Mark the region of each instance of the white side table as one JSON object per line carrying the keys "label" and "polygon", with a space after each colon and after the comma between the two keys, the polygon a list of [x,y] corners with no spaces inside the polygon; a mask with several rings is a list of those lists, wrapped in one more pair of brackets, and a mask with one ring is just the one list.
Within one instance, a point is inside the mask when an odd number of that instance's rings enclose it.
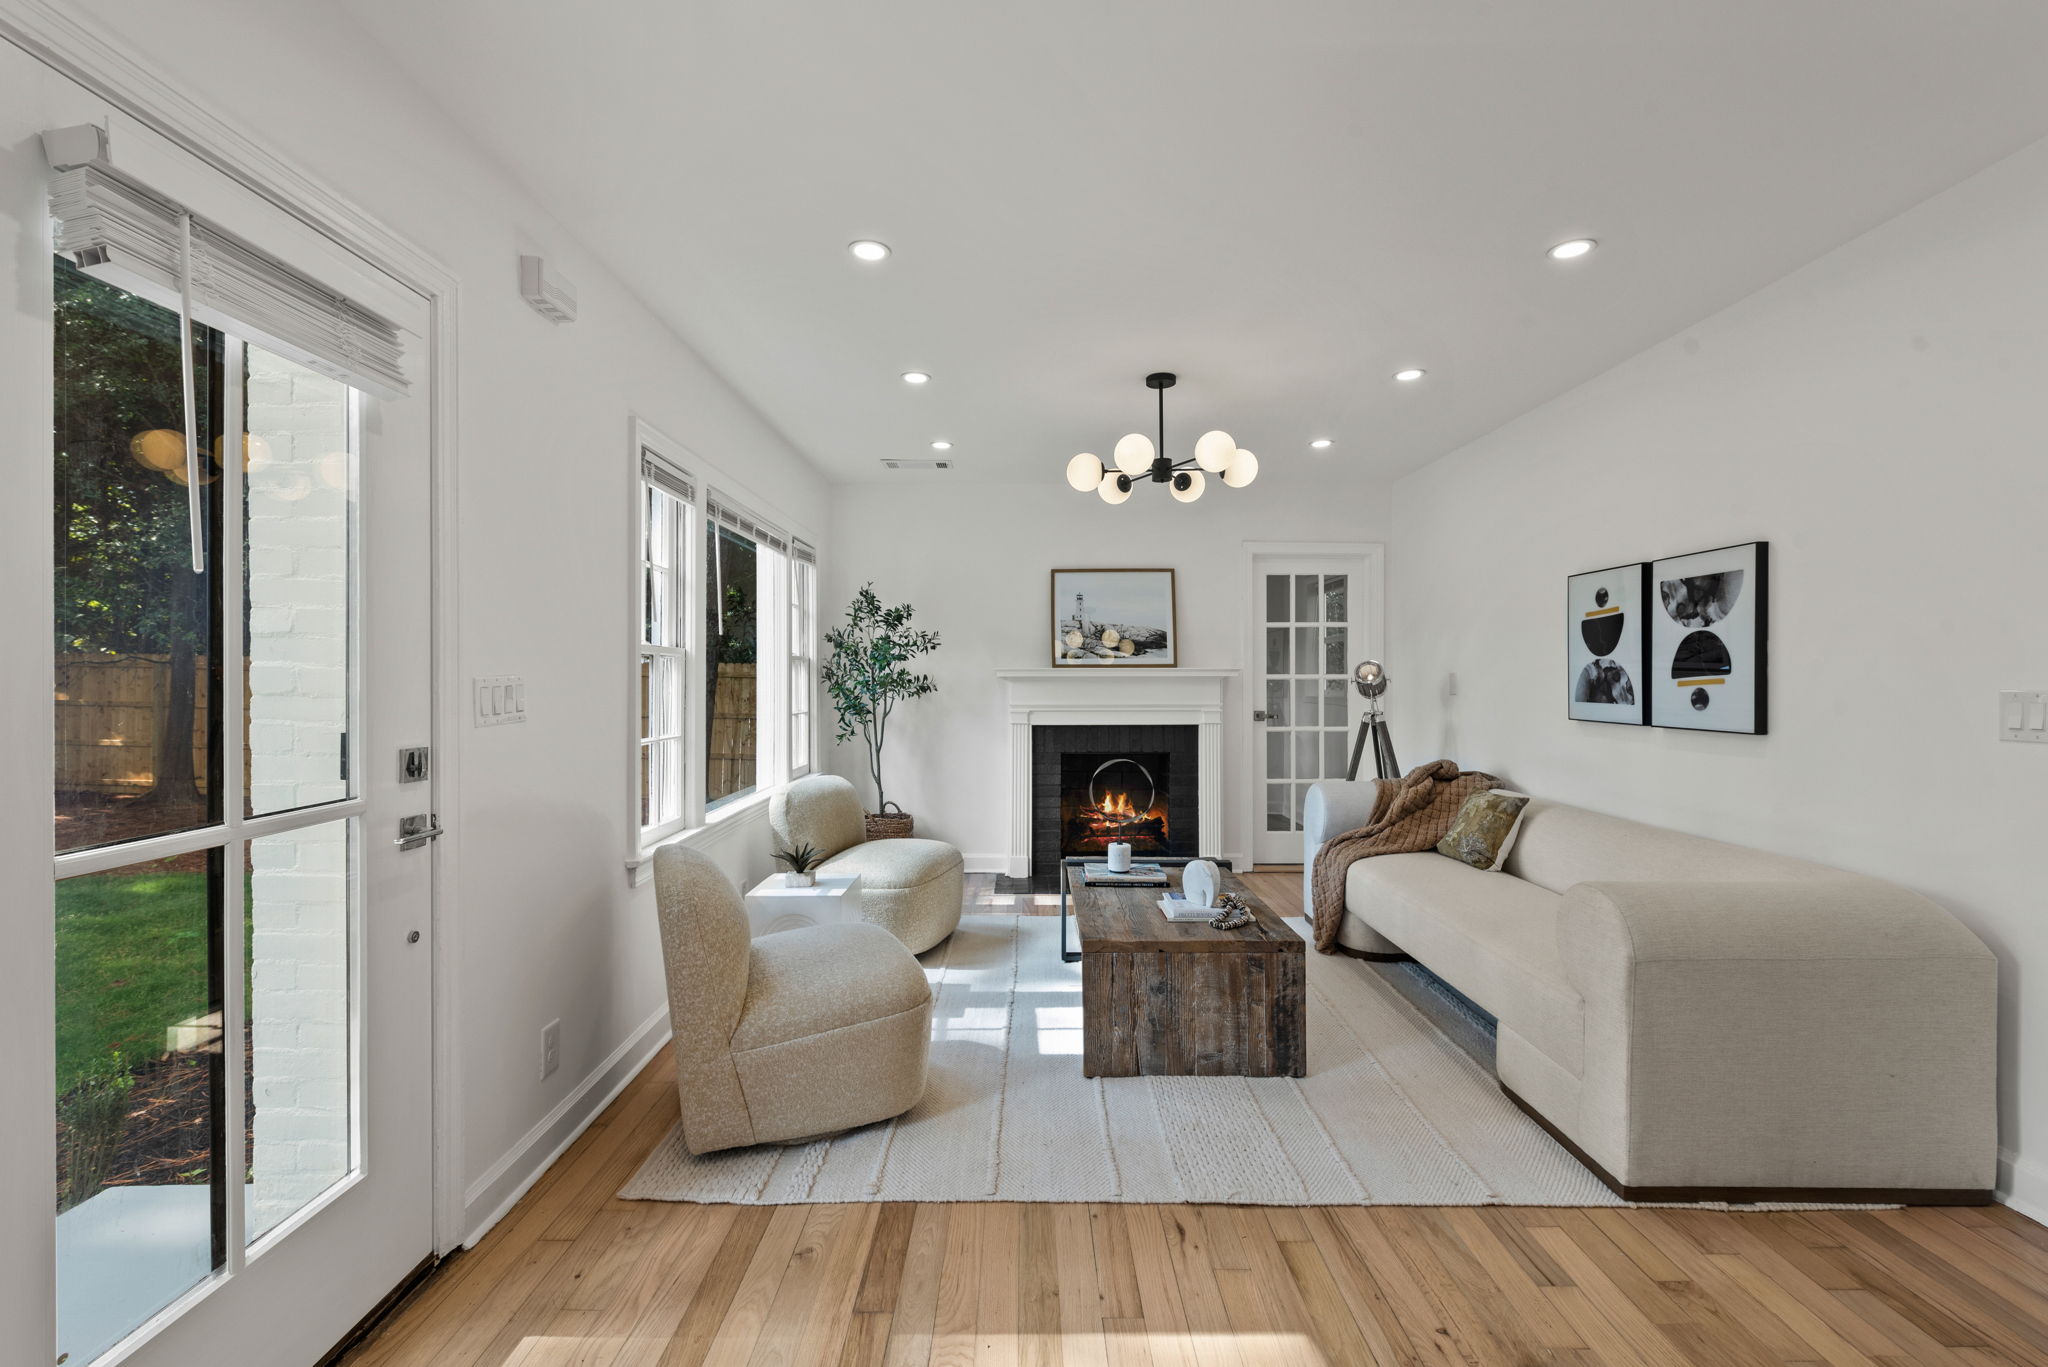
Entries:
{"label": "white side table", "polygon": [[819,875],[814,886],[784,886],[782,873],[767,877],[747,892],[745,900],[753,937],[808,926],[860,922],[862,918],[859,875]]}

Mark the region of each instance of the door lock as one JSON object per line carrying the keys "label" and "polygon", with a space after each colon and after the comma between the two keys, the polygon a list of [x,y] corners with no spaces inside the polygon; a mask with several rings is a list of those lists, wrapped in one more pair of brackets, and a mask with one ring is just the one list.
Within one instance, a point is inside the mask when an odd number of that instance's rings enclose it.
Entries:
{"label": "door lock", "polygon": [[1271,720],[1271,715],[1266,709],[1253,710],[1252,719],[1256,722],[1265,722]]}

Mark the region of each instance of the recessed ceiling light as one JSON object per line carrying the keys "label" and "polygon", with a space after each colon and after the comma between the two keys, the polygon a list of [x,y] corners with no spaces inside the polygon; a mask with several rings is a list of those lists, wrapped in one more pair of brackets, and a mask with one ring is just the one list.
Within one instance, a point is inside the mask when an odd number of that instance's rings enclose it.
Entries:
{"label": "recessed ceiling light", "polygon": [[1550,248],[1547,254],[1553,260],[1566,261],[1580,258],[1590,253],[1597,245],[1596,239],[1578,238],[1559,243]]}
{"label": "recessed ceiling light", "polygon": [[1427,373],[1421,368],[1408,367],[1394,372],[1393,377],[1396,381],[1407,383],[1417,381]]}
{"label": "recessed ceiling light", "polygon": [[1319,450],[1331,448],[1332,443],[1331,439],[1324,438],[1321,438],[1310,441],[1311,448]]}
{"label": "recessed ceiling light", "polygon": [[901,378],[905,383],[913,385],[921,385],[927,383],[931,378],[928,373],[917,371],[909,371],[902,374]]}
{"label": "recessed ceiling light", "polygon": [[931,448],[935,450],[944,451],[952,449],[952,442],[944,440],[936,440],[931,443]]}
{"label": "recessed ceiling light", "polygon": [[853,256],[862,261],[869,262],[878,262],[887,258],[891,253],[891,249],[884,243],[874,240],[858,240],[850,243],[848,249]]}

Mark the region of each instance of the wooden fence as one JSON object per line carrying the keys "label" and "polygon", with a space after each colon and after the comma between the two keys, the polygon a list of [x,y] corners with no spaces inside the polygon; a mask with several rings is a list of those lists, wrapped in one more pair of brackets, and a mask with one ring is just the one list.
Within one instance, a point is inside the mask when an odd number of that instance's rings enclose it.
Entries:
{"label": "wooden fence", "polygon": [[[62,791],[116,796],[146,793],[155,784],[157,741],[169,703],[171,667],[168,655],[59,654],[55,674],[56,784]],[[208,766],[209,661],[202,656],[197,660],[192,732],[193,766],[201,791],[205,791]]]}
{"label": "wooden fence", "polygon": [[722,663],[717,666],[718,673],[712,700],[708,747],[707,792],[712,798],[752,787],[756,783],[757,705],[757,665]]}

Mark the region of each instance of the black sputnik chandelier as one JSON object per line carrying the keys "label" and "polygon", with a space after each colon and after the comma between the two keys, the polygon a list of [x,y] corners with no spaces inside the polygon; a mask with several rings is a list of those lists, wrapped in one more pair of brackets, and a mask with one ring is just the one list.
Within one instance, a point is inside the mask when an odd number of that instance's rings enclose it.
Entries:
{"label": "black sputnik chandelier", "polygon": [[1189,504],[1202,496],[1206,483],[1205,472],[1219,474],[1225,484],[1238,489],[1250,485],[1258,474],[1258,459],[1252,452],[1238,448],[1230,434],[1216,429],[1205,433],[1195,443],[1193,457],[1176,462],[1165,454],[1164,393],[1178,382],[1176,374],[1158,371],[1145,377],[1145,384],[1158,394],[1158,442],[1137,431],[1121,437],[1114,448],[1112,469],[1091,453],[1076,454],[1067,464],[1067,482],[1079,492],[1095,491],[1106,503],[1119,504],[1129,499],[1136,480],[1145,479],[1168,486],[1174,499]]}

